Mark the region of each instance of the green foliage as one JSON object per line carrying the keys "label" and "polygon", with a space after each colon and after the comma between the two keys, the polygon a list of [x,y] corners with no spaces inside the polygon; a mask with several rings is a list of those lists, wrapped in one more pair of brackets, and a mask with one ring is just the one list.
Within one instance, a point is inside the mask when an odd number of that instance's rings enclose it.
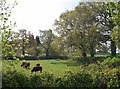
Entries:
{"label": "green foliage", "polygon": [[72,73],[71,71],[67,71],[63,78],[64,78],[64,83],[65,85],[63,86],[68,87],[92,87],[92,80],[93,82],[91,75],[89,74],[85,71],[80,70],[78,73]]}
{"label": "green foliage", "polygon": [[13,63],[19,63],[19,61],[15,61],[7,62],[7,66],[8,65],[12,68],[10,69],[6,69],[6,71],[3,71],[3,78],[2,76],[3,82],[3,87],[28,87],[32,88],[39,87],[61,87],[63,88],[68,87],[72,87],[77,88],[82,87],[87,89],[91,89],[92,87],[101,88],[113,88],[117,87],[116,88],[120,87],[120,70],[120,65],[118,65],[119,67],[115,66],[114,67],[114,62],[115,64],[119,63],[120,59],[118,58],[107,58],[106,60],[105,58],[103,62],[98,61],[97,63],[90,64],[86,66],[84,65],[80,65],[80,67],[76,69],[79,71],[75,72],[70,69],[66,70],[65,74],[57,76],[54,76],[51,72],[47,72],[39,73],[41,72],[35,73],[26,74],[23,72],[19,72],[17,69],[13,68],[12,69]]}
{"label": "green foliage", "polygon": [[[44,48],[45,51],[46,57],[48,57],[50,53],[49,53],[50,51],[49,50],[51,49],[51,45],[50,45],[54,41],[55,36],[50,28],[49,30],[45,30],[45,31],[39,30],[40,33],[40,42],[38,41],[39,40],[39,38],[37,37],[36,41],[37,41],[37,43],[39,43]],[[40,42],[42,42],[40,43]]]}
{"label": "green foliage", "polygon": [[108,57],[107,59],[102,62],[101,61],[101,65],[105,65],[109,67],[118,67],[120,64],[120,58],[114,58],[116,57],[112,58]]}
{"label": "green foliage", "polygon": [[[20,30],[19,31],[19,39],[20,37],[19,41],[22,43],[19,43],[21,48],[22,48],[21,52],[22,50],[22,54],[24,57],[26,52],[27,53],[25,49],[28,47],[26,45],[28,44],[29,38],[28,40],[29,36],[27,33],[27,30],[26,29],[22,29]],[[20,39],[21,39],[21,40],[20,41]]]}
{"label": "green foliage", "polygon": [[13,5],[12,3],[12,5],[7,3],[6,0],[2,0],[4,1],[0,1],[1,5],[0,3],[1,10],[0,8],[0,34],[2,38],[2,40],[0,40],[1,42],[0,46],[2,46],[2,57],[8,59],[6,58],[14,56],[14,51],[12,49],[12,45],[11,47],[10,42],[13,38],[12,37],[12,31],[11,33],[12,28],[16,25],[16,23],[12,23],[9,19],[9,18],[11,15],[12,9],[13,9],[16,4],[17,6],[17,2],[15,1]]}
{"label": "green foliage", "polygon": [[53,52],[50,52],[54,55],[65,55],[64,48],[64,39],[60,36],[56,36],[54,40],[51,44],[51,49],[53,49]]}
{"label": "green foliage", "polygon": [[116,42],[117,45],[120,49],[120,29],[119,31],[120,27],[120,17],[119,19],[120,15],[120,2],[114,3],[115,2],[110,2],[108,6],[106,7],[109,11],[110,9],[110,14],[113,16],[108,18],[116,23],[116,27],[112,29],[112,31],[111,35],[112,39]]}
{"label": "green foliage", "polygon": [[[83,57],[85,57],[87,56],[86,53],[89,52],[92,58],[93,56],[94,58],[95,50],[96,46],[100,45],[100,41],[102,40],[103,34],[100,33],[103,33],[103,27],[99,25],[96,24],[98,24],[96,20],[98,19],[99,8],[97,8],[97,4],[99,3],[93,3],[89,2],[85,3],[84,2],[82,3],[83,2],[79,3],[79,5],[75,7],[75,9],[69,11],[65,11],[67,12],[61,14],[58,20],[55,20],[55,25],[54,23],[57,32],[64,38],[65,42],[65,46],[67,46],[66,50],[69,52],[74,51],[72,52],[79,51],[77,52],[81,51]],[[88,12],[85,12],[86,11]]]}

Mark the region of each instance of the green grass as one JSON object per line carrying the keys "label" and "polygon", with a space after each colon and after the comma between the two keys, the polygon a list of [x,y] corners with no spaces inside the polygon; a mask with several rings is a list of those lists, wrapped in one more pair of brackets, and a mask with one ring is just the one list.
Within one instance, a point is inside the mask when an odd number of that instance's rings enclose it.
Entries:
{"label": "green grass", "polygon": [[[21,72],[25,72],[25,74],[30,74],[33,67],[38,63],[40,63],[40,64],[43,68],[43,72],[50,72],[54,74],[55,75],[60,75],[64,74],[66,70],[70,69],[74,70],[78,70],[77,69],[80,65],[81,64],[73,60],[26,60],[30,62],[30,68],[28,69],[26,69],[22,67],[21,66],[22,61],[19,61],[19,63],[14,65],[17,70]],[[9,60],[4,60],[7,61]]]}

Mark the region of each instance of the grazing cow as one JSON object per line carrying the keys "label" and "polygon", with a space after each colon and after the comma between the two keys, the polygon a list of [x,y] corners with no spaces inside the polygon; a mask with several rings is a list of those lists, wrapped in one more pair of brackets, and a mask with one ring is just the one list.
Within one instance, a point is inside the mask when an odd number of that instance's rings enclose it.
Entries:
{"label": "grazing cow", "polygon": [[22,62],[21,67],[25,65],[26,62]]}
{"label": "grazing cow", "polygon": [[31,70],[31,72],[35,72],[39,71],[42,72],[42,67],[40,66],[36,66],[32,68],[34,69]]}
{"label": "grazing cow", "polygon": [[30,63],[28,62],[22,62],[21,67],[23,66],[25,68],[29,68],[30,67]]}
{"label": "grazing cow", "polygon": [[30,68],[30,63],[28,62],[23,66],[26,68]]}

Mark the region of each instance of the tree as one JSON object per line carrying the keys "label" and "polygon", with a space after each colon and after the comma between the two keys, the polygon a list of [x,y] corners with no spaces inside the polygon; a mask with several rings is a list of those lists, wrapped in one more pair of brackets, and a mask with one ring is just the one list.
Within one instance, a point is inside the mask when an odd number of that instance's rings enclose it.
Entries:
{"label": "tree", "polygon": [[55,55],[65,55],[65,51],[64,53],[65,50],[65,46],[64,48],[65,45],[64,40],[61,36],[56,36],[54,40],[51,44],[52,54]]}
{"label": "tree", "polygon": [[37,45],[36,41],[33,34],[29,31],[28,34],[28,42],[29,48],[32,47],[34,47],[34,49]]}
{"label": "tree", "polygon": [[12,28],[16,25],[16,23],[12,23],[9,19],[11,15],[12,11],[12,10],[15,6],[16,4],[17,6],[17,2],[15,0],[14,4],[10,5],[12,4],[7,4],[6,0],[2,0],[1,2],[0,0],[0,34],[2,37],[0,44],[2,47],[2,57],[6,59],[9,57],[11,57],[16,56],[14,54],[14,50],[12,50],[12,46],[10,45],[10,41],[12,38],[11,39],[12,31],[11,33]]}
{"label": "tree", "polygon": [[17,54],[20,53],[20,43],[21,41],[19,39],[19,33],[14,31],[12,31],[11,40],[9,40],[9,42],[12,47],[12,49],[15,53],[15,55],[19,55]]}
{"label": "tree", "polygon": [[120,47],[120,29],[119,31],[120,27],[120,17],[119,19],[120,15],[120,1],[116,3],[112,2],[109,3],[109,6],[105,7],[107,8],[112,12],[110,12],[112,16],[113,17],[108,18],[111,20],[115,22],[116,23],[116,27],[112,29],[112,31],[111,36],[113,40],[114,40],[118,47],[119,49]]}
{"label": "tree", "polygon": [[98,23],[103,26],[105,27],[104,33],[107,33],[105,34],[106,38],[106,41],[110,41],[111,43],[111,56],[114,56],[112,57],[116,56],[116,46],[115,42],[112,38],[110,34],[114,33],[112,31],[112,29],[116,27],[116,25],[115,21],[114,21],[108,18],[113,18],[113,14],[112,16],[111,11],[113,12],[116,11],[116,8],[112,9],[112,10],[107,7],[109,7],[111,2],[106,2],[108,3],[102,3],[99,8],[100,8],[99,13]]}
{"label": "tree", "polygon": [[[56,20],[55,22],[55,26],[58,33],[62,36],[64,36],[67,42],[68,47],[72,48],[72,50],[76,50],[77,49],[81,50],[83,58],[84,56],[84,59],[87,55],[86,53],[88,49],[89,51],[90,49],[90,53],[93,58],[95,51],[94,53],[96,45],[100,43],[99,42],[100,35],[103,35],[100,32],[102,31],[102,27],[98,26],[95,21],[96,21],[96,17],[97,13],[95,9],[97,8],[96,3],[80,3],[74,10],[68,11],[64,13],[61,14],[59,20]],[[92,38],[91,41],[89,37],[90,37]],[[90,34],[89,34],[90,32],[94,32]],[[95,36],[96,39],[94,39]]]}
{"label": "tree", "polygon": [[33,34],[29,31],[28,34],[28,48],[27,46],[28,50],[28,54],[33,55],[35,56],[36,54],[36,50],[37,44]]}
{"label": "tree", "polygon": [[25,47],[28,43],[28,39],[29,37],[26,31],[26,29],[23,29],[19,30],[19,37],[21,38],[18,38],[22,40],[22,45],[21,43],[22,47],[22,55],[25,56]]}
{"label": "tree", "polygon": [[36,36],[36,41],[38,47],[41,43],[39,37],[40,36]]}
{"label": "tree", "polygon": [[102,37],[103,39],[103,35],[101,33],[103,29],[103,28],[98,26],[94,24],[92,25],[91,26],[88,31],[88,36],[87,37],[89,50],[91,57],[94,57],[95,53],[95,49],[98,48],[96,47],[101,45],[100,42]]}
{"label": "tree", "polygon": [[38,31],[40,32],[40,37],[39,35],[40,39],[40,41],[38,37],[36,37],[37,43],[41,45],[45,50],[46,57],[50,56],[49,55],[50,45],[53,41],[55,37],[55,35],[53,34],[51,29],[43,31],[42,30]]}

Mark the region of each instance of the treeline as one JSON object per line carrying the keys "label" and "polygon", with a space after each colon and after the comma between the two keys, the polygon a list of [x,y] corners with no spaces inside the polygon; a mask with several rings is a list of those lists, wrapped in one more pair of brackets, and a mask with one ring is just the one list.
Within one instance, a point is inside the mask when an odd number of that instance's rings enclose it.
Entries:
{"label": "treeline", "polygon": [[[51,29],[47,30],[39,30],[39,35],[35,37],[34,36],[33,34],[24,29],[21,29],[18,33],[12,31],[12,27],[14,27],[15,23],[12,24],[9,18],[11,15],[11,10],[8,10],[14,7],[17,3],[13,4],[14,5],[10,7],[10,5],[6,5],[5,1],[4,0],[0,7],[6,11],[4,12],[0,12],[1,16],[2,14],[0,27],[2,34],[2,44],[1,42],[2,48],[3,58],[5,58],[12,57],[17,55],[18,56],[24,57],[25,55],[32,56],[36,56],[38,57],[43,56],[47,57],[52,56],[78,56],[87,57],[87,54],[90,54],[92,58],[96,54],[96,50],[102,50],[107,53],[108,53],[109,49],[111,53],[111,56],[116,56],[116,49],[120,47],[120,29],[119,31],[120,25],[120,17],[119,19],[120,12],[119,14],[120,7],[119,3],[109,2],[106,3],[102,2],[91,2],[93,3],[87,2],[80,2],[78,6],[75,7],[75,9],[71,10],[65,12],[60,15],[59,19],[55,20],[54,27],[54,31],[56,31],[59,35],[54,34],[52,30]],[[107,42],[109,42],[110,46],[106,46]],[[8,24],[5,23],[7,22]]]}

